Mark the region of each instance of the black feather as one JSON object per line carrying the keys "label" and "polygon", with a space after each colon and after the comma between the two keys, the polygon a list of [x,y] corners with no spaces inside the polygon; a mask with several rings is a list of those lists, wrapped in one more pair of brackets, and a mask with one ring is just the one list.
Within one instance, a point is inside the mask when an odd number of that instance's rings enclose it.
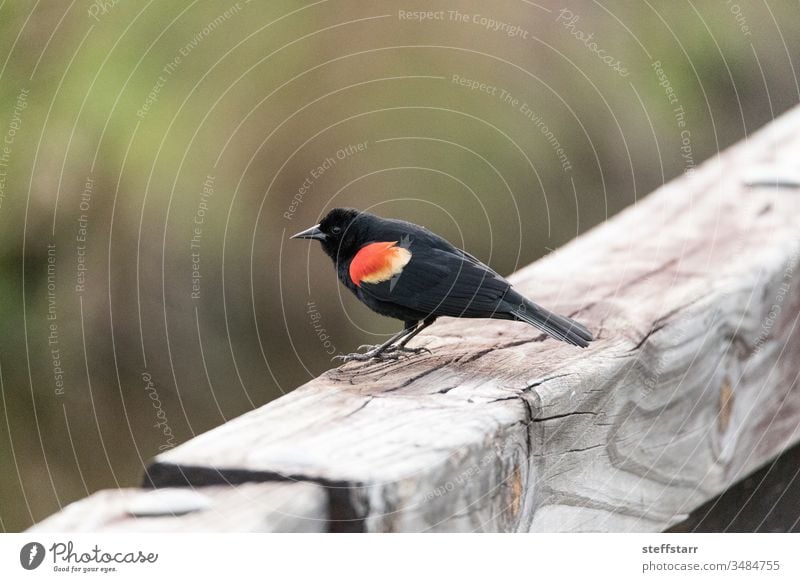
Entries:
{"label": "black feather", "polygon": [[512,292],[515,297],[510,299],[509,311],[516,319],[526,322],[553,337],[562,341],[584,348],[588,346],[593,339],[592,335],[585,326],[567,317],[556,314],[534,303],[515,292]]}

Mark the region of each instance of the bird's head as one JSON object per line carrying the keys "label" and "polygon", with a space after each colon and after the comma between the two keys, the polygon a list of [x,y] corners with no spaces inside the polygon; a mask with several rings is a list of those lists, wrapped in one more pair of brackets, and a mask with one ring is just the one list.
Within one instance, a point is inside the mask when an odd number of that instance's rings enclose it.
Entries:
{"label": "bird's head", "polygon": [[319,240],[325,252],[337,263],[352,258],[368,237],[371,219],[376,218],[371,215],[352,208],[334,208],[316,225],[292,236],[291,239],[306,239]]}

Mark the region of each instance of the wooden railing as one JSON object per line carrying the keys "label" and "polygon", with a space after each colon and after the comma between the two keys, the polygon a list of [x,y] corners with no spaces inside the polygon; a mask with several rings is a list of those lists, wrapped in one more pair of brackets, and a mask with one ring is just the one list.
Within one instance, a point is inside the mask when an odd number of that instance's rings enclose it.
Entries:
{"label": "wooden railing", "polygon": [[526,325],[504,322],[443,319],[419,338],[433,354],[387,363],[352,363],[330,371],[281,398],[158,456],[147,470],[142,489],[98,493],[39,524],[37,530],[488,531],[660,531],[682,520],[691,510],[774,457],[800,437],[800,333],[797,328],[800,303],[800,109],[795,109],[754,135],[512,277],[516,288],[541,304],[586,323],[598,338],[586,351],[543,338]]}

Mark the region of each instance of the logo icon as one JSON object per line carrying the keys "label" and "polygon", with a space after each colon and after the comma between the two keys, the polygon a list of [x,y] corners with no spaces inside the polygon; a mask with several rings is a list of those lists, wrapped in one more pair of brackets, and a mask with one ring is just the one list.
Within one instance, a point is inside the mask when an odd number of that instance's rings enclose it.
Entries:
{"label": "logo icon", "polygon": [[23,568],[27,570],[33,570],[40,566],[45,557],[45,549],[43,545],[37,542],[30,542],[23,546],[20,552],[20,562]]}
{"label": "logo icon", "polygon": [[[410,247],[412,242],[411,236],[406,234],[402,236],[399,246],[407,250],[411,248]],[[389,292],[391,293],[394,289],[402,273],[402,269],[400,272],[396,274],[391,277],[390,282]]]}

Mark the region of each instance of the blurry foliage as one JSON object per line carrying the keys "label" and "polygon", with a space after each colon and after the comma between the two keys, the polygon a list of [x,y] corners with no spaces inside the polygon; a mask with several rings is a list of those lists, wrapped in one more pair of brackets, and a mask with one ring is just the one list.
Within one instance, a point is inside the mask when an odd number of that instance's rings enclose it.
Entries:
{"label": "blurry foliage", "polygon": [[[707,159],[795,104],[799,86],[791,58],[800,48],[798,6],[790,1],[741,4],[749,35],[726,2],[589,3],[465,2],[401,4],[331,1],[304,8],[296,2],[119,2],[102,12],[93,2],[37,4],[8,0],[0,12],[0,140],[7,135],[21,90],[29,91],[7,165],[0,216],[0,360],[3,414],[0,435],[0,525],[18,531],[92,490],[138,483],[144,463],[168,442],[163,419],[178,442],[277,397],[332,365],[306,310],[312,300],[325,330],[340,353],[394,330],[398,324],[370,313],[339,287],[327,259],[315,247],[285,238],[314,223],[332,205],[351,205],[425,224],[508,273],[561,245],[687,169],[675,115],[652,65],[659,60],[684,110],[694,163]],[[400,20],[397,11],[421,9],[478,13],[524,28],[529,38],[513,38],[470,22]],[[572,167],[564,172],[551,140],[516,108],[497,97],[453,83],[453,74],[494,86],[527,103],[561,145]],[[48,318],[48,244],[56,244],[55,293],[59,357],[65,380],[64,394],[56,394]],[[338,161],[314,181],[290,219],[284,216],[309,172],[346,145],[363,142],[367,150]],[[201,298],[192,300],[192,235],[200,203],[205,203],[199,254]],[[596,45],[626,65],[628,77],[617,75],[573,33],[593,34]],[[86,216],[86,285],[76,292],[81,214]],[[563,7],[580,17],[570,29],[557,19]],[[90,208],[79,206],[90,179]],[[213,181],[213,196],[202,197],[206,181]],[[156,90],[147,113],[136,115]]]}

